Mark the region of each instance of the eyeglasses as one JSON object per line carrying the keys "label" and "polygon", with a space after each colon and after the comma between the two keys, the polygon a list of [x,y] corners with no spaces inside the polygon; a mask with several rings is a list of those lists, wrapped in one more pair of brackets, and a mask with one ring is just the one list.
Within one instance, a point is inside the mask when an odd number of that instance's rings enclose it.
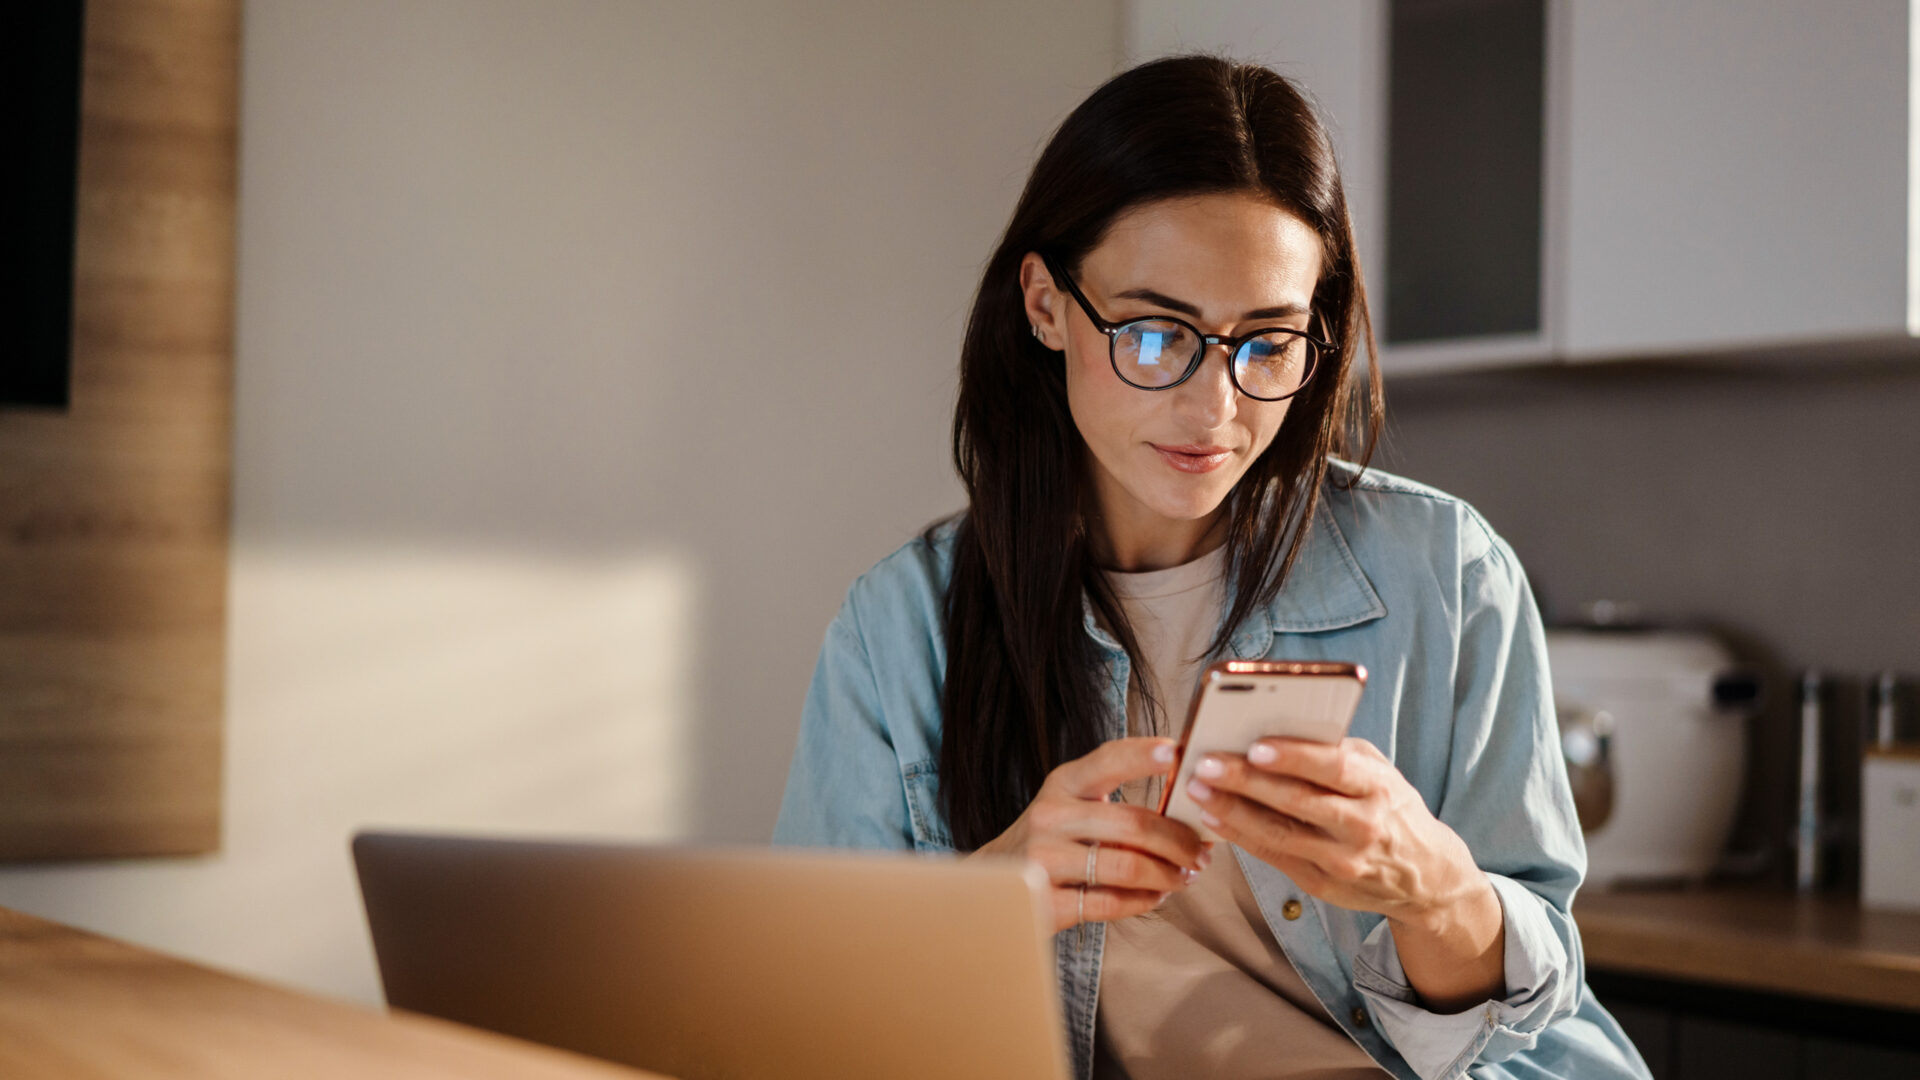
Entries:
{"label": "eyeglasses", "polygon": [[1322,354],[1333,352],[1334,345],[1305,331],[1283,328],[1264,329],[1234,338],[1205,334],[1183,320],[1169,316],[1152,316],[1113,324],[1100,316],[1074,281],[1050,257],[1041,256],[1053,277],[1067,288],[1097,329],[1109,338],[1111,367],[1125,383],[1144,390],[1164,390],[1180,385],[1199,369],[1207,347],[1218,344],[1227,346],[1229,377],[1238,391],[1259,401],[1278,401],[1296,394],[1312,375]]}

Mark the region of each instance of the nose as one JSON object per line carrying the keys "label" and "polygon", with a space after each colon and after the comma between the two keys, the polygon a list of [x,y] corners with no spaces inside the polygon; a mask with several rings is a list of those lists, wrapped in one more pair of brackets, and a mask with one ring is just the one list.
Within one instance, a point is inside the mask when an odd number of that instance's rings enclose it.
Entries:
{"label": "nose", "polygon": [[1221,427],[1236,415],[1238,392],[1230,377],[1231,356],[1225,343],[1216,345],[1204,345],[1199,368],[1184,382],[1174,389],[1176,408],[1185,419],[1210,431]]}

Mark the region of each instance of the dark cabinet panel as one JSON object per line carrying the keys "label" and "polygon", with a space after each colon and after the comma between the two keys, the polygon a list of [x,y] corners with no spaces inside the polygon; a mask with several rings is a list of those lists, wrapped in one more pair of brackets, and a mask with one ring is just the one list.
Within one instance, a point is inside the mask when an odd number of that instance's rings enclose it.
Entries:
{"label": "dark cabinet panel", "polygon": [[1656,1080],[1720,1080],[1724,1077],[1764,1080],[1920,1080],[1920,1012],[1855,1005],[1809,997],[1797,997],[1589,969],[1589,986],[1638,1047]]}
{"label": "dark cabinet panel", "polygon": [[1674,1022],[1673,1014],[1660,1008],[1626,1003],[1609,1003],[1607,1007],[1647,1062],[1655,1080],[1673,1080],[1674,1074],[1671,1059]]}
{"label": "dark cabinet panel", "polygon": [[[1803,1080],[1915,1080],[1920,1077],[1920,1052],[1823,1039],[1810,1038],[1803,1041]],[[1914,1023],[1920,1026],[1920,1017],[1916,1017]]]}
{"label": "dark cabinet panel", "polygon": [[1675,1024],[1673,1053],[1674,1075],[1681,1080],[1704,1080],[1715,1077],[1738,1077],[1744,1080],[1797,1080],[1801,1038],[1793,1034],[1754,1026],[1681,1015]]}
{"label": "dark cabinet panel", "polygon": [[1494,335],[1534,333],[1542,329],[1542,275],[1545,73],[1545,0],[1395,0],[1391,7],[1385,337],[1390,344],[1434,343]]}

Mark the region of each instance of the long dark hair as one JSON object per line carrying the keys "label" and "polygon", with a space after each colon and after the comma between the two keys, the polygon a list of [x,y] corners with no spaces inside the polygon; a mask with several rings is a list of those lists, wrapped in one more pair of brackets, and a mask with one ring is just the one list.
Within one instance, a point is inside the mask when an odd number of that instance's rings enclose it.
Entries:
{"label": "long dark hair", "polygon": [[1227,559],[1236,587],[1215,650],[1251,611],[1274,600],[1294,562],[1332,455],[1367,457],[1383,415],[1378,377],[1355,386],[1352,367],[1360,343],[1371,357],[1374,343],[1346,205],[1331,144],[1313,108],[1289,80],[1266,68],[1208,55],[1183,55],[1144,63],[1109,79],[1067,117],[1042,151],[1000,243],[985,268],[966,329],[953,434],[954,461],[970,497],[960,522],[945,609],[947,651],[940,770],[941,797],[957,847],[971,851],[999,835],[1022,813],[1050,769],[1099,745],[1107,720],[1095,644],[1084,629],[1083,596],[1091,601],[1142,673],[1135,637],[1089,550],[1090,491],[1082,444],[1067,404],[1063,357],[1031,338],[1018,275],[1024,254],[1039,251],[1073,274],[1121,213],[1156,199],[1243,191],[1270,200],[1310,225],[1323,244],[1323,268],[1313,296],[1314,322],[1335,344],[1294,401],[1275,439],[1228,496]]}

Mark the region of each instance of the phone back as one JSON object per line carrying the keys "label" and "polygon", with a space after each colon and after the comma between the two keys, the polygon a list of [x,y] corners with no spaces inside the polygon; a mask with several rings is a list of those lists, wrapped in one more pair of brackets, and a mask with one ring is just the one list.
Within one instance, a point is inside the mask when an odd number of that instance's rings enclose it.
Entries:
{"label": "phone back", "polygon": [[1258,738],[1282,736],[1332,743],[1343,738],[1363,692],[1366,674],[1363,667],[1351,664],[1298,661],[1226,661],[1209,666],[1194,699],[1171,780],[1163,790],[1161,813],[1191,825],[1208,841],[1219,838],[1199,820],[1199,807],[1185,791],[1196,763],[1209,752],[1244,754]]}

